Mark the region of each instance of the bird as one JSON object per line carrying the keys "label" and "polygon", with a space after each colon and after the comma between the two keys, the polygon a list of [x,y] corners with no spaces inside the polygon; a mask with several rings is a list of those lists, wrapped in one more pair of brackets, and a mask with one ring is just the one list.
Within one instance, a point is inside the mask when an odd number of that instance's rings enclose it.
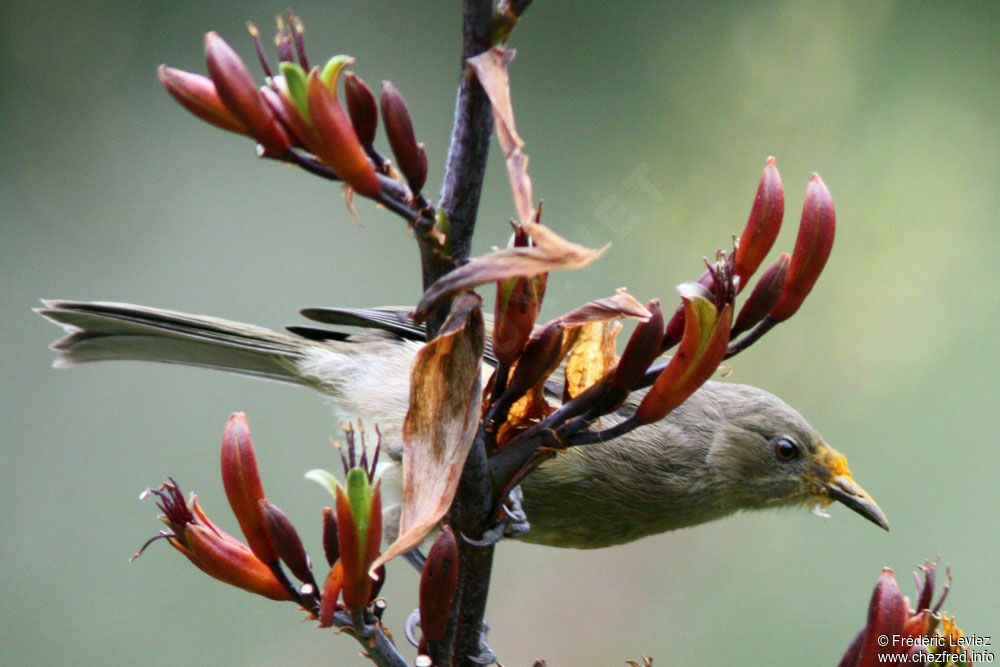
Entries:
{"label": "bird", "polygon": [[[762,389],[732,382],[708,381],[662,420],[642,426],[611,440],[570,448],[542,463],[520,481],[528,528],[517,540],[562,548],[593,549],[630,542],[647,536],[709,522],[741,511],[798,506],[823,508],[837,501],[887,531],[890,525],[877,503],[853,478],[844,455],[829,446],[803,417],[781,399]],[[283,332],[228,320],[130,304],[98,301],[44,300],[36,312],[64,328],[66,334],[50,346],[59,354],[53,366],[65,367],[92,361],[138,360],[202,367],[309,387],[327,396],[339,417],[377,424],[396,473],[385,473],[399,485],[403,424],[409,404],[409,373],[424,340],[424,331],[408,320],[404,308],[307,308],[299,312],[309,319],[342,328],[290,326]],[[627,418],[638,406],[646,390],[638,390],[606,419],[612,424]],[[496,363],[487,347],[485,361]]]}

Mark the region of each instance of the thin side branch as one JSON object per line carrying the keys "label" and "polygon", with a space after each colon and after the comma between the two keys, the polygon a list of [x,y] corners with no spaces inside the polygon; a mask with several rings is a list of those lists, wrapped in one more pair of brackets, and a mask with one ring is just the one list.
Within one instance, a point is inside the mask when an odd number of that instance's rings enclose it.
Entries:
{"label": "thin side branch", "polygon": [[[415,204],[409,190],[396,180],[381,173],[376,173],[381,187],[381,191],[375,201],[410,223],[418,234],[426,234],[434,225],[434,211],[432,207],[425,205],[421,207]],[[264,156],[293,164],[312,174],[331,181],[342,182],[340,178],[326,165],[309,153],[292,148],[283,156],[264,155]]]}
{"label": "thin side branch", "polygon": [[346,629],[347,633],[352,635],[362,646],[367,656],[379,667],[407,667],[408,663],[386,634],[380,624],[375,625],[373,634],[367,637],[362,636],[356,632],[354,619],[348,612],[339,611],[334,614],[334,625],[340,628]]}

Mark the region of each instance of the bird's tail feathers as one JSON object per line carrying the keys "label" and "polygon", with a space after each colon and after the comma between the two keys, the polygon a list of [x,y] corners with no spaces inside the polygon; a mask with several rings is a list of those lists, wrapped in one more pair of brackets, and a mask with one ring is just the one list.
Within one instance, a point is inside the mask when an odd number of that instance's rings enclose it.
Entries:
{"label": "bird's tail feathers", "polygon": [[240,374],[293,383],[304,382],[295,368],[303,353],[302,339],[256,326],[226,320],[122,303],[45,300],[36,312],[64,328],[67,334],[50,346],[61,354],[54,363],[57,368],[92,361],[117,360],[138,360],[206,367]]}

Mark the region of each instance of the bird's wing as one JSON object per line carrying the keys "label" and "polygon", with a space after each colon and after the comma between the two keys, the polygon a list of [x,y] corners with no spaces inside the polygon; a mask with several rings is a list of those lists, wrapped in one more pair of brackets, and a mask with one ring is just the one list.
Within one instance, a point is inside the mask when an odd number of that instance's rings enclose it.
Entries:
{"label": "bird's wing", "polygon": [[[405,340],[426,341],[426,333],[423,327],[414,323],[410,318],[413,308],[393,306],[371,308],[349,308],[317,307],[301,309],[300,314],[311,320],[329,325],[379,329],[394,334]],[[342,332],[315,327],[297,326],[288,326],[289,331],[313,340],[344,340],[347,335]],[[497,361],[492,348],[492,341],[487,337],[484,358],[491,365],[495,366]],[[485,328],[491,331],[493,324],[493,316],[487,313],[484,317]]]}
{"label": "bird's wing", "polygon": [[[426,340],[424,328],[414,323],[410,318],[413,308],[394,306],[386,306],[371,308],[355,308],[313,307],[300,310],[300,314],[309,319],[326,324],[337,326],[346,326],[381,330],[407,340],[422,341]],[[350,335],[344,332],[316,327],[292,325],[285,328],[289,331],[308,339],[320,341],[331,340],[343,341],[348,340]],[[561,398],[564,382],[564,361],[546,382],[545,387],[547,393],[554,397]],[[495,367],[498,362],[493,350],[491,337],[487,336],[483,360],[488,364]],[[484,325],[487,331],[492,331],[494,319],[491,313],[483,313]]]}

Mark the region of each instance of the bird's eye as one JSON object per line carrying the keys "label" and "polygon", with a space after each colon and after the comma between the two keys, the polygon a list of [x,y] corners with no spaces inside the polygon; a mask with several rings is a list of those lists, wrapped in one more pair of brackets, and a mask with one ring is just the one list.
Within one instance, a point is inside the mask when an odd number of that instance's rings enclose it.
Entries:
{"label": "bird's eye", "polygon": [[785,462],[791,461],[795,459],[799,456],[799,448],[791,439],[784,437],[779,437],[773,441],[773,447],[776,458],[780,461]]}

